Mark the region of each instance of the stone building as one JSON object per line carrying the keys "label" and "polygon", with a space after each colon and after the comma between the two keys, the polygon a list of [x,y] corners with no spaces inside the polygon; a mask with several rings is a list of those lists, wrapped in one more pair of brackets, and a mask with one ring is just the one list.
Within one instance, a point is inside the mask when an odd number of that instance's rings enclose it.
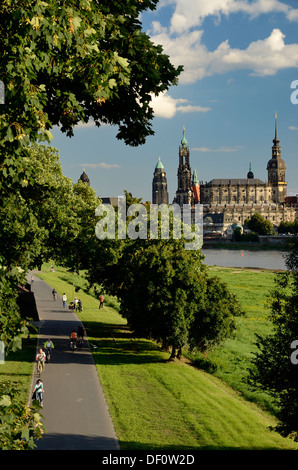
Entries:
{"label": "stone building", "polygon": [[183,127],[183,136],[179,150],[178,185],[175,198],[173,202],[179,204],[182,209],[182,204],[191,204],[193,208],[198,203],[203,205],[204,221],[204,230],[226,233],[227,228],[234,224],[243,225],[246,219],[250,219],[255,212],[259,213],[265,218],[271,221],[275,227],[282,221],[294,221],[298,215],[298,209],[297,198],[287,198],[286,167],[285,163],[281,156],[280,141],[277,136],[277,119],[275,115],[275,134],[273,142],[271,159],[267,162],[268,181],[263,181],[254,177],[250,163],[247,178],[214,179],[204,184],[197,181],[196,172],[191,179],[190,155],[189,146],[185,136],[185,131]]}
{"label": "stone building", "polygon": [[156,165],[153,177],[152,188],[152,200],[153,204],[168,204],[169,200],[168,192],[167,187],[167,182],[166,173],[163,165],[159,157],[159,161]]}

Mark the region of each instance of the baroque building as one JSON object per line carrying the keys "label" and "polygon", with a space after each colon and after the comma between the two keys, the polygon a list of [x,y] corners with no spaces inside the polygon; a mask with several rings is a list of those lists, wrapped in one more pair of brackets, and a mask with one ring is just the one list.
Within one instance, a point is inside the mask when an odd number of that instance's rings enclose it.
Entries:
{"label": "baroque building", "polygon": [[287,198],[286,167],[285,163],[281,156],[280,141],[277,136],[277,117],[275,114],[275,134],[273,142],[271,159],[267,163],[268,182],[254,177],[250,163],[248,172],[245,178],[214,179],[204,184],[199,182],[195,170],[192,177],[190,162],[190,152],[188,143],[185,136],[185,131],[183,127],[183,137],[179,147],[178,186],[173,203],[178,203],[182,209],[183,204],[189,204],[194,208],[195,204],[202,204],[204,216],[204,230],[224,232],[234,224],[244,225],[245,220],[251,218],[253,214],[257,212],[277,226],[283,221],[294,221],[298,216],[298,197],[292,198]]}

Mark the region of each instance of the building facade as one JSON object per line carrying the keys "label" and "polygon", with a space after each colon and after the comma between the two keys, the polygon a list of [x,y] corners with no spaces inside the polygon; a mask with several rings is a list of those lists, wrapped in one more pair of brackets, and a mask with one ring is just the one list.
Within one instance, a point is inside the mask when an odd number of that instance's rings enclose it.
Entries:
{"label": "building facade", "polygon": [[227,228],[235,224],[244,225],[245,220],[251,218],[255,213],[259,213],[265,218],[271,221],[275,227],[282,221],[294,221],[298,215],[297,198],[287,198],[286,166],[284,161],[281,157],[280,141],[277,136],[277,119],[275,115],[275,135],[273,140],[272,155],[267,164],[268,181],[263,181],[254,177],[250,163],[247,178],[214,179],[204,184],[197,181],[196,171],[191,178],[190,154],[189,146],[185,136],[185,131],[183,127],[183,136],[179,149],[178,186],[173,203],[178,203],[182,209],[183,204],[189,204],[193,207],[197,204],[203,204],[204,222],[204,230],[226,233]]}

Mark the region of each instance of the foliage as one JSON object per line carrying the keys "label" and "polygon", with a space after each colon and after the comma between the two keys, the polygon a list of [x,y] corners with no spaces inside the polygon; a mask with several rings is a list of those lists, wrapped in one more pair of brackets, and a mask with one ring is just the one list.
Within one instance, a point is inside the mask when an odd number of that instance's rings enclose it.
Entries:
{"label": "foliage", "polygon": [[298,221],[296,218],[296,220],[292,222],[286,221],[281,221],[281,222],[278,228],[278,233],[290,233],[297,234],[298,232]]}
{"label": "foliage", "polygon": [[259,235],[268,235],[272,232],[273,228],[273,224],[268,220],[263,217],[259,213],[255,213],[251,218],[252,219],[247,219],[245,220],[245,224],[249,230],[250,229],[253,232],[257,233]]}
{"label": "foliage", "polygon": [[36,401],[32,407],[27,406],[18,399],[19,392],[18,385],[12,382],[0,382],[0,446],[1,450],[32,450],[34,447],[34,441],[40,438],[44,430],[41,420],[41,416],[39,413],[40,407]]}
{"label": "foliage", "polygon": [[288,272],[276,275],[275,287],[271,293],[269,300],[271,311],[271,318],[274,328],[272,333],[264,337],[257,336],[257,342],[258,350],[252,363],[249,379],[250,384],[254,388],[258,387],[266,391],[273,396],[275,402],[279,408],[278,416],[280,420],[277,430],[284,436],[291,436],[298,441],[298,402],[297,398],[298,384],[297,365],[292,359],[293,350],[291,344],[298,339],[298,264],[298,241],[296,238],[292,243],[286,257]]}
{"label": "foliage", "polygon": [[174,68],[160,46],[156,46],[142,30],[139,15],[147,9],[155,9],[157,0],[110,1],[71,0],[67,2],[34,0],[34,2],[6,0],[0,6],[1,21],[0,34],[3,52],[0,70],[0,78],[5,86],[5,103],[1,117],[0,142],[8,150],[5,168],[9,171],[9,156],[14,155],[16,150],[40,138],[49,140],[49,129],[56,124],[69,136],[73,135],[73,126],[80,121],[94,120],[96,125],[107,123],[120,126],[118,136],[131,146],[144,143],[146,137],[153,133],[150,123],[154,115],[150,106],[151,94],[157,94],[168,89],[176,81],[182,67]]}
{"label": "foliage", "polygon": [[117,296],[120,302],[120,312],[127,320],[129,325],[138,336],[154,339],[161,342],[166,347],[170,346],[172,350],[171,357],[180,356],[182,346],[189,346],[204,351],[210,349],[232,333],[234,326],[233,315],[240,314],[240,308],[235,298],[218,279],[209,279],[206,268],[202,263],[202,257],[200,251],[193,252],[185,250],[182,240],[138,240],[126,242],[117,261],[109,267],[109,277],[106,283],[112,294]]}

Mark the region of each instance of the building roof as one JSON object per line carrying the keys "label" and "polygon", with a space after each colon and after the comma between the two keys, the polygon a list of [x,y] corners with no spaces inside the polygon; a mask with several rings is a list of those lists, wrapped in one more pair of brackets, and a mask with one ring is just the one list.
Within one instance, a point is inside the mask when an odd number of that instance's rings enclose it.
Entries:
{"label": "building roof", "polygon": [[265,183],[259,179],[255,178],[246,178],[238,179],[234,178],[236,179],[213,179],[202,186],[211,186],[230,185],[264,185]]}
{"label": "building roof", "polygon": [[156,163],[155,169],[164,169],[164,167],[161,161],[160,160],[160,156],[157,165]]}

